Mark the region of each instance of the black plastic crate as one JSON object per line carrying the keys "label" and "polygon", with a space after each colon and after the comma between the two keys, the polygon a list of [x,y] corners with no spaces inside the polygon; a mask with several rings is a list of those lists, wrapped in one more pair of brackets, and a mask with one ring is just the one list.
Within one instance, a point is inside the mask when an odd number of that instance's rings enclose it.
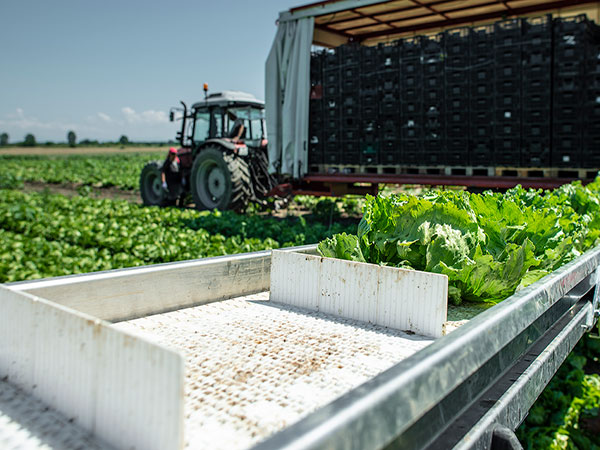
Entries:
{"label": "black plastic crate", "polygon": [[562,61],[555,58],[553,66],[553,76],[560,76],[562,75],[567,76],[582,76],[584,72],[585,65],[580,61],[572,61],[564,60]]}
{"label": "black plastic crate", "polygon": [[495,74],[493,65],[483,65],[485,66],[473,67],[468,73],[464,73],[463,79],[467,78],[466,74],[470,79],[471,83],[493,83]]}
{"label": "black plastic crate", "polygon": [[339,52],[339,62],[341,66],[358,66],[360,63],[361,49],[359,45],[351,44],[343,45],[337,48]]}
{"label": "black plastic crate", "polygon": [[338,150],[336,153],[328,152],[324,153],[323,158],[323,163],[326,164],[332,165],[341,163],[341,154]]}
{"label": "black plastic crate", "polygon": [[494,50],[494,56],[497,62],[505,63],[520,64],[521,60],[521,49],[520,45],[510,45],[506,46],[496,46]]}
{"label": "black plastic crate", "polygon": [[426,76],[434,75],[442,77],[444,76],[445,61],[440,59],[430,59],[424,61],[422,67],[422,71],[425,77]]}
{"label": "black plastic crate", "polygon": [[496,138],[494,141],[494,160],[495,164],[503,166],[511,166],[513,167],[520,164],[520,143],[519,139],[503,138]]}
{"label": "black plastic crate", "polygon": [[[422,153],[423,147],[423,139],[401,139],[401,153],[404,159],[408,157],[408,155],[418,155]],[[416,162],[416,160],[404,160],[407,162]]]}
{"label": "black plastic crate", "polygon": [[359,141],[354,139],[352,140],[342,140],[342,141],[339,146],[340,150],[344,155],[347,154],[352,154],[354,153],[358,154],[360,149],[359,142]]}
{"label": "black plastic crate", "polygon": [[309,150],[308,160],[308,164],[310,165],[314,165],[323,164],[324,162],[324,156],[323,152],[310,152]]}
{"label": "black plastic crate", "polygon": [[399,66],[400,54],[398,45],[394,44],[389,45],[383,44],[379,44],[377,48],[379,61],[378,65],[380,69],[387,68],[396,68]]}
{"label": "black plastic crate", "polygon": [[503,94],[520,93],[522,84],[520,79],[512,79],[506,78],[508,79],[497,79],[495,83],[496,91],[499,94]]}
{"label": "black plastic crate", "polygon": [[588,20],[586,14],[580,14],[580,15],[565,17],[559,17],[554,19],[553,28],[555,38],[565,35],[580,34],[585,34],[588,29]]}
{"label": "black plastic crate", "polygon": [[369,119],[377,120],[379,116],[379,105],[375,103],[376,104],[361,104],[361,108],[360,109],[361,113],[361,118],[362,120]]}
{"label": "black plastic crate", "polygon": [[494,127],[492,123],[471,123],[468,136],[472,138],[481,140],[490,139],[494,134]]}
{"label": "black plastic crate", "polygon": [[444,49],[444,33],[439,33],[435,35],[425,36],[420,37],[422,39],[421,43],[423,55],[439,55],[443,53]]}
{"label": "black plastic crate", "polygon": [[545,81],[548,83],[550,83],[552,79],[552,69],[551,65],[547,64],[528,64],[523,66],[522,72],[521,72],[523,80],[538,80]]}
{"label": "black plastic crate", "polygon": [[581,152],[580,142],[574,142],[565,138],[564,139],[552,141],[551,160],[551,165],[555,167],[565,167],[572,168],[581,167]]}
{"label": "black plastic crate", "polygon": [[325,84],[323,87],[323,96],[326,98],[339,97],[341,91],[339,83],[337,84]]}
{"label": "black plastic crate", "polygon": [[310,76],[311,84],[321,84],[323,77],[323,58],[321,52],[312,52],[310,60]]}
{"label": "black plastic crate", "polygon": [[462,110],[450,111],[446,110],[445,117],[445,122],[448,124],[462,124],[469,125],[469,111],[466,109]]}
{"label": "black plastic crate", "polygon": [[446,148],[455,152],[463,152],[466,157],[468,152],[469,142],[466,136],[461,137],[454,137],[446,139]]}
{"label": "black plastic crate", "polygon": [[584,103],[583,108],[584,113],[586,117],[596,119],[600,117],[600,98],[593,98]]}
{"label": "black plastic crate", "polygon": [[553,107],[560,107],[565,105],[580,106],[583,99],[582,92],[578,90],[568,90],[560,91],[555,89],[553,93]]}
{"label": "black plastic crate", "polygon": [[364,165],[373,165],[378,164],[378,157],[380,146],[380,142],[366,143],[364,142],[360,144],[360,163]]}
{"label": "black plastic crate", "polygon": [[447,83],[445,87],[445,95],[450,97],[461,98],[467,98],[470,94],[470,88],[468,84],[464,83]]}
{"label": "black plastic crate", "polygon": [[402,62],[400,69],[400,73],[402,77],[407,76],[420,76],[423,71],[423,65],[420,59],[413,59],[407,60]]}
{"label": "black plastic crate", "polygon": [[447,137],[461,138],[469,135],[469,127],[467,123],[460,124],[454,123],[447,123],[445,127]]}
{"label": "black plastic crate", "polygon": [[521,136],[521,123],[517,121],[512,121],[508,122],[496,122],[494,126],[494,135],[497,137],[503,137],[517,138]]}
{"label": "black plastic crate", "polygon": [[381,147],[379,153],[379,163],[386,165],[394,165],[400,163],[400,140],[382,140]]}
{"label": "black plastic crate", "polygon": [[453,69],[464,70],[468,69],[470,65],[470,61],[469,54],[465,53],[464,55],[448,55],[445,60],[444,70]]}
{"label": "black plastic crate", "polygon": [[355,78],[351,77],[343,77],[341,83],[341,94],[354,93],[360,90],[360,81],[358,77]]}
{"label": "black plastic crate", "polygon": [[400,107],[399,102],[397,96],[395,92],[390,92],[381,94],[380,109],[381,114],[396,114],[400,113]]}
{"label": "black plastic crate", "polygon": [[515,63],[498,63],[495,67],[495,76],[497,80],[514,80],[518,81],[521,77],[521,70],[522,70],[520,62]]}
{"label": "black plastic crate", "polygon": [[400,92],[401,102],[414,102],[412,101],[423,102],[423,94],[422,96],[423,91],[421,87],[415,88],[409,88],[401,87]]}
{"label": "black plastic crate", "polygon": [[556,92],[564,92],[581,91],[583,87],[583,80],[581,76],[575,75],[562,75],[558,74],[554,76],[553,83],[553,87]]}
{"label": "black plastic crate", "polygon": [[490,140],[474,140],[470,142],[469,151],[469,161],[470,165],[477,166],[494,166],[494,151],[493,142]]}
{"label": "black plastic crate", "polygon": [[340,76],[342,81],[344,81],[350,79],[358,80],[360,76],[361,71],[359,65],[354,65],[352,66],[344,66],[340,68]]}
{"label": "black plastic crate", "polygon": [[596,135],[594,136],[590,136],[583,141],[582,154],[582,161],[583,167],[587,167],[600,168],[600,135]]}
{"label": "black plastic crate", "polygon": [[380,80],[377,74],[371,74],[369,75],[362,75],[360,78],[360,91],[372,92],[376,92],[379,88],[380,84]]}
{"label": "black plastic crate", "polygon": [[550,92],[541,93],[533,92],[524,92],[522,99],[522,104],[523,108],[527,109],[546,108],[550,108],[552,103],[552,97]]}
{"label": "black plastic crate", "polygon": [[381,134],[381,138],[384,140],[396,140],[400,138],[401,134],[399,130],[395,129],[382,129]]}
{"label": "black plastic crate", "polygon": [[494,45],[494,25],[482,25],[480,26],[472,27],[470,34],[470,53],[473,55],[478,54],[482,54],[484,55],[489,54],[493,51]]}
{"label": "black plastic crate", "polygon": [[409,37],[401,40],[400,47],[400,57],[402,61],[410,59],[417,59],[422,56],[422,52],[421,41],[420,37]]}
{"label": "black plastic crate", "polygon": [[341,80],[341,76],[339,68],[335,68],[333,69],[327,69],[323,71],[323,84],[326,86],[334,85],[338,86]]}
{"label": "black plastic crate", "polygon": [[[583,64],[586,58],[585,49],[585,43],[581,40],[578,41],[574,39],[574,43],[572,45],[570,41],[564,42],[559,40],[554,47],[554,56],[555,64],[559,64],[565,62],[571,62]],[[572,36],[565,36],[562,38],[572,38]]]}
{"label": "black plastic crate", "polygon": [[505,94],[498,92],[495,97],[495,107],[497,108],[511,110],[519,110],[521,107],[521,96],[519,91],[507,94]]}
{"label": "black plastic crate", "polygon": [[339,119],[342,115],[342,107],[340,106],[336,103],[331,103],[336,106],[328,106],[323,109],[323,112],[321,118],[320,116],[320,120],[329,119]]}
{"label": "black plastic crate", "polygon": [[523,137],[539,139],[548,139],[550,135],[550,126],[549,122],[535,123],[525,123],[525,121],[522,125],[522,135]]}
{"label": "black plastic crate", "polygon": [[538,45],[543,42],[547,42],[552,40],[553,21],[551,13],[543,16],[524,18],[522,20],[522,33],[523,43],[526,43],[534,45]]}
{"label": "black plastic crate", "polygon": [[479,81],[471,83],[470,87],[471,93],[471,97],[485,97],[492,96],[495,91],[494,84],[489,82]]}
{"label": "black plastic crate", "polygon": [[461,111],[468,111],[470,107],[470,99],[468,96],[464,97],[457,97],[445,96],[445,110],[448,112]]}
{"label": "black plastic crate", "polygon": [[372,72],[372,73],[376,72],[379,68],[379,61],[378,48],[375,46],[361,46],[360,49],[361,53],[360,54],[361,61],[360,64],[363,74]]}
{"label": "black plastic crate", "polygon": [[429,88],[423,90],[423,99],[424,105],[426,109],[432,105],[443,105],[444,101],[444,89],[437,89]]}
{"label": "black plastic crate", "polygon": [[400,129],[402,123],[399,115],[382,115],[379,122],[382,129],[392,129],[396,130]]}
{"label": "black plastic crate", "polygon": [[323,66],[323,71],[331,69],[338,68],[340,63],[339,62],[339,52],[335,49],[328,49],[323,52],[322,58]]}
{"label": "black plastic crate", "polygon": [[423,110],[423,105],[420,99],[417,101],[409,101],[401,102],[400,104],[401,116],[411,116],[418,115],[422,114]]}
{"label": "black plastic crate", "polygon": [[521,108],[496,108],[495,113],[495,124],[502,123],[516,123],[516,124],[520,123],[521,117]]}
{"label": "black plastic crate", "polygon": [[470,47],[470,39],[471,27],[461,27],[448,30],[445,31],[444,45],[446,54],[450,56],[455,55],[468,55]]}
{"label": "black plastic crate", "polygon": [[443,89],[445,84],[445,80],[443,76],[444,75],[426,75],[428,76],[424,76],[423,83],[423,88],[426,89]]}
{"label": "black plastic crate", "polygon": [[367,105],[378,105],[379,103],[379,95],[377,91],[373,91],[361,90],[360,93],[360,103],[362,106]]}
{"label": "black plastic crate", "polygon": [[522,112],[523,116],[523,124],[532,123],[545,123],[549,124],[551,119],[551,111],[549,107],[547,108],[523,108]]}
{"label": "black plastic crate", "polygon": [[551,155],[549,149],[542,153],[533,153],[526,150],[522,148],[521,155],[521,166],[525,167],[529,167],[542,168],[550,166],[551,162]]}
{"label": "black plastic crate", "polygon": [[552,49],[550,41],[549,43],[538,46],[531,46],[527,45],[522,47],[521,58],[523,65],[523,70],[528,70],[528,66],[532,64],[547,65],[552,65]]}
{"label": "black plastic crate", "polygon": [[[354,114],[352,115],[342,115],[342,117],[340,121],[340,125],[342,129],[343,130],[349,128],[356,128],[360,127],[360,122],[361,122],[358,114]],[[350,139],[352,138],[348,138],[346,139]]]}
{"label": "black plastic crate", "polygon": [[390,76],[386,74],[381,76],[379,85],[380,85],[382,92],[397,92],[399,87],[399,81],[398,76]]}
{"label": "black plastic crate", "polygon": [[517,18],[515,19],[510,19],[498,21],[494,23],[494,39],[495,47],[507,47],[521,44],[521,19]]}
{"label": "black plastic crate", "polygon": [[363,118],[362,118],[360,122],[360,127],[362,131],[363,134],[372,134],[377,133],[380,127],[379,121],[375,119]]}
{"label": "black plastic crate", "polygon": [[457,69],[446,69],[444,73],[446,83],[464,83],[468,85],[471,74],[471,70]]}
{"label": "black plastic crate", "polygon": [[416,125],[410,126],[406,125],[402,127],[401,131],[401,135],[402,139],[419,139],[423,137],[424,131],[423,133],[423,128],[420,126]]}
{"label": "black plastic crate", "polygon": [[581,125],[581,121],[566,121],[555,120],[553,123],[553,132],[555,136],[576,136],[581,134],[582,130]]}
{"label": "black plastic crate", "polygon": [[[470,100],[470,110],[477,113],[482,112],[492,113],[494,106],[494,101],[493,97],[489,96],[472,96]],[[475,115],[472,115],[472,120],[474,120],[476,116],[479,116],[479,114]]]}
{"label": "black plastic crate", "polygon": [[423,79],[422,75],[412,75],[402,74],[400,78],[400,85],[403,90],[408,89],[420,88],[422,85]]}
{"label": "black plastic crate", "polygon": [[339,130],[340,128],[340,120],[337,118],[325,118],[323,121],[323,130],[326,132]]}
{"label": "black plastic crate", "polygon": [[361,135],[360,142],[365,143],[375,143],[380,141],[380,134],[378,128],[376,131],[372,132],[368,132],[362,131]]}
{"label": "black plastic crate", "polygon": [[522,81],[522,86],[523,96],[528,95],[532,93],[551,93],[552,87],[550,79],[530,78],[524,78]]}
{"label": "black plastic crate", "polygon": [[565,122],[577,121],[581,120],[581,109],[578,105],[568,104],[563,105],[554,105],[552,110],[553,122],[557,123],[567,121]]}
{"label": "black plastic crate", "polygon": [[346,152],[342,153],[341,158],[342,159],[341,164],[348,165],[359,165],[360,163],[360,153],[358,152]]}

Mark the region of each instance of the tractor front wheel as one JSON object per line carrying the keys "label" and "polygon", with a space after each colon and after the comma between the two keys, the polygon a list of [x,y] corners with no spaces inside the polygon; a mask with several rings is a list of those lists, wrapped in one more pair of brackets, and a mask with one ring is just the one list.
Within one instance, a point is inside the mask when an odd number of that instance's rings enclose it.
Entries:
{"label": "tractor front wheel", "polygon": [[153,161],[146,164],[143,168],[140,177],[140,190],[143,204],[148,206],[157,205],[162,205],[164,202],[166,197],[166,193],[162,187],[161,176],[161,168],[164,161]]}
{"label": "tractor front wheel", "polygon": [[210,146],[200,151],[195,159],[191,170],[190,181],[191,192],[197,209],[204,210],[217,209],[221,210],[230,209],[240,212],[245,210],[251,194],[250,181],[250,172],[247,162],[240,157],[227,153],[224,149],[214,146]]}

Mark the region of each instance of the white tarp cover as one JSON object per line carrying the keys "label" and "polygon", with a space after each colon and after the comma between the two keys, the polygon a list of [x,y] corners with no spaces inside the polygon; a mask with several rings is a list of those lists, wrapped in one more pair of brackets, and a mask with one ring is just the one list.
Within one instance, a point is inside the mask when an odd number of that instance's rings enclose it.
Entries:
{"label": "white tarp cover", "polygon": [[276,36],[266,62],[265,79],[265,102],[270,169],[271,173],[277,172],[298,178],[307,173],[308,151],[308,129],[310,82],[310,51],[313,37],[314,17],[308,17],[295,20],[283,21],[279,23]]}

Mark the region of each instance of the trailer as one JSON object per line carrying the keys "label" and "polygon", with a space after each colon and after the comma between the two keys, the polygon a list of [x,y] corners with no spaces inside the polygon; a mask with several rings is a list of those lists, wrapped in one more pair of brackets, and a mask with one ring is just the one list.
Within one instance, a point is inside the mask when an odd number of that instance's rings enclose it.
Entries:
{"label": "trailer", "polygon": [[[327,0],[304,5],[279,13],[277,34],[266,64],[265,89],[270,171],[291,176],[292,182],[280,187],[277,192],[316,195],[366,194],[376,192],[380,184],[460,185],[475,190],[485,188],[504,189],[520,185],[537,188],[553,188],[577,179],[591,182],[600,168],[600,106],[596,81],[600,70],[595,63],[598,44],[588,55],[591,61],[588,74],[573,74],[586,65],[582,42],[573,36],[572,24],[553,32],[552,17],[534,17],[550,13],[556,18],[586,14],[591,23],[600,23],[600,10],[596,1],[533,1],[526,4],[511,1],[467,2],[437,1],[432,3],[371,0]],[[490,47],[484,41],[479,54],[469,56],[470,46],[462,44],[476,35],[494,41]],[[386,72],[377,82],[367,76],[379,57],[380,70]],[[575,60],[572,48],[564,47],[563,32],[584,56]],[[335,51],[325,51],[321,63],[310,56],[316,46]],[[584,99],[574,91],[587,87]],[[416,87],[419,92],[412,96],[403,94]],[[469,108],[473,108],[479,119],[471,119]],[[570,77],[569,86],[563,85],[564,76]],[[469,95],[478,105],[470,106]],[[456,42],[455,50],[445,43]],[[425,118],[431,110],[434,118]],[[421,46],[427,50],[414,52]]]}
{"label": "trailer", "polygon": [[[595,248],[491,308],[445,306],[444,275],[415,272],[398,274],[399,269],[318,257],[313,246],[298,247],[0,285],[0,443],[3,448],[100,448],[177,449],[184,448],[327,449],[434,448],[507,448],[515,439],[513,432],[526,417],[528,410],[583,334],[593,329],[599,315],[600,247]],[[402,294],[413,314],[407,323],[389,321]],[[420,314],[417,306],[439,297],[444,301],[437,314]]]}

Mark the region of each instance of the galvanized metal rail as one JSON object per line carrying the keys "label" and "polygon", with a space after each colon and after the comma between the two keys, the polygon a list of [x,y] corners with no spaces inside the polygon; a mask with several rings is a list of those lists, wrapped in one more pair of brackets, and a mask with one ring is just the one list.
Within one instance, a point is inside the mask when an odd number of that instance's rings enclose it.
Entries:
{"label": "galvanized metal rail", "polygon": [[364,449],[397,448],[409,449],[426,448],[489,448],[493,429],[500,424],[514,429],[523,421],[534,401],[585,331],[592,327],[598,315],[597,269],[600,264],[600,247],[597,247],[539,281],[476,317],[460,328],[349,393],[257,446],[255,450],[288,449]]}

